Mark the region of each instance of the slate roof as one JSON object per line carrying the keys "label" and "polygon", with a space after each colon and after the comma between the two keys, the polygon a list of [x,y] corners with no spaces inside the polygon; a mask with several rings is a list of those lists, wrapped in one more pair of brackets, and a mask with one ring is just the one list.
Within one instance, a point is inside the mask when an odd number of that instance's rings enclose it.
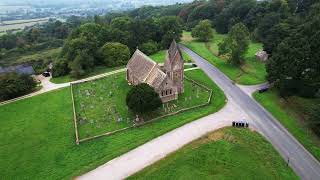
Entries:
{"label": "slate roof", "polygon": [[161,70],[160,70],[159,67],[155,68],[154,68],[149,75],[145,82],[156,89],[158,89],[162,83],[165,79],[166,78],[166,74]]}
{"label": "slate roof", "polygon": [[0,67],[0,74],[10,73],[11,72],[15,72],[19,74],[26,74],[31,75],[35,74],[35,72],[32,66],[31,65],[27,65],[23,64],[21,65],[11,66],[3,68],[4,67]]}
{"label": "slate roof", "polygon": [[129,61],[127,65],[127,67],[136,78],[141,82],[149,84],[152,88],[158,89],[159,87],[165,79],[167,75],[160,69],[159,65],[146,55],[144,53],[137,49],[130,60]]}
{"label": "slate roof", "polygon": [[134,75],[139,81],[144,82],[147,77],[151,71],[156,65],[156,63],[151,59],[139,50],[137,49],[129,61],[127,65],[127,67]]}

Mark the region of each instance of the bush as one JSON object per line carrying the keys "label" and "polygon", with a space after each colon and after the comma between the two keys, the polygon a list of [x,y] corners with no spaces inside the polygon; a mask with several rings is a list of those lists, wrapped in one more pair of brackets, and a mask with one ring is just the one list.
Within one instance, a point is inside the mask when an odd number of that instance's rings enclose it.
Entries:
{"label": "bush", "polygon": [[67,75],[70,71],[69,66],[68,68],[68,63],[66,59],[60,59],[58,60],[53,63],[52,76],[55,77]]}
{"label": "bush", "polygon": [[213,38],[213,31],[211,26],[211,22],[208,20],[203,20],[199,22],[199,24],[195,26],[196,27],[192,29],[192,34],[191,32],[192,37],[197,38],[201,41],[206,42]]}
{"label": "bush", "polygon": [[125,45],[117,42],[109,42],[107,43],[99,49],[99,56],[104,63],[109,67],[114,67],[122,65],[125,65],[128,61],[130,57],[130,51],[128,47],[128,46]]}
{"label": "bush", "polygon": [[129,108],[130,109],[134,112],[138,114],[141,114],[153,111],[160,107],[162,103],[158,94],[158,93],[155,92],[153,88],[148,85],[143,83],[133,87],[128,93],[126,99],[126,103]]}
{"label": "bush", "polygon": [[153,41],[149,41],[149,42],[144,43],[138,48],[147,55],[150,55],[155,53],[158,52],[158,45],[157,43]]}
{"label": "bush", "polygon": [[6,74],[0,75],[0,101],[11,99],[20,96],[24,95],[33,91],[36,86],[36,83],[33,78],[28,75],[25,74],[10,73]]}

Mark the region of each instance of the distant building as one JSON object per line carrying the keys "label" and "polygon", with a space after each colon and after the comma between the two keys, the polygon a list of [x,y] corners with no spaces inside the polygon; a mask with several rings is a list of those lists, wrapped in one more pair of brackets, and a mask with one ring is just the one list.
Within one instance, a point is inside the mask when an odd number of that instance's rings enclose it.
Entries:
{"label": "distant building", "polygon": [[184,78],[184,63],[181,52],[178,46],[174,40],[173,41],[169,49],[167,52],[165,62],[163,67],[161,67],[149,57],[137,49],[129,61],[127,65],[127,74],[126,78],[129,84],[133,85],[137,85],[141,83],[146,83],[155,89],[155,90],[159,95],[162,102],[166,102],[177,99],[179,94],[184,92],[183,80]]}
{"label": "distant building", "polygon": [[258,51],[255,55],[257,59],[263,62],[266,62],[268,59],[268,55],[266,51],[260,50],[262,51]]}
{"label": "distant building", "polygon": [[34,75],[35,73],[35,72],[32,66],[30,65],[23,64],[21,65],[11,66],[3,68],[4,67],[0,67],[0,74],[4,74],[14,72],[19,73],[17,74],[21,74]]}

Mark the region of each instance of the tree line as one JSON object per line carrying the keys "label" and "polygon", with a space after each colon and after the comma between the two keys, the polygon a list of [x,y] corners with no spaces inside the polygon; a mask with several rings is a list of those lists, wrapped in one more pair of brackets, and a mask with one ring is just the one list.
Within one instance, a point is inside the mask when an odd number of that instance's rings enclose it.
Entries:
{"label": "tree line", "polygon": [[77,28],[73,29],[66,41],[65,41],[61,55],[61,59],[54,64],[53,76],[58,76],[70,74],[75,77],[79,77],[93,70],[94,66],[103,65],[109,67],[113,67],[125,65],[129,59],[131,54],[138,48],[147,54],[147,55],[152,54],[162,49],[167,49],[173,39],[179,41],[182,35],[183,26],[179,17],[173,16],[166,16],[159,18],[148,18],[144,19],[131,17],[126,15],[119,15],[108,22],[108,17],[103,17],[95,16],[94,20],[95,21],[83,24]]}

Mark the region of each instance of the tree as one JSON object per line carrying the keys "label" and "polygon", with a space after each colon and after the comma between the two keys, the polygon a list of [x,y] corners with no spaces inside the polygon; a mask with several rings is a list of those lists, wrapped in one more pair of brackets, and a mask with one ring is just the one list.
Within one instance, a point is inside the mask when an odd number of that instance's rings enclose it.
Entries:
{"label": "tree", "polygon": [[69,68],[71,69],[70,73],[72,77],[78,78],[82,76],[88,72],[91,71],[94,66],[94,58],[87,52],[89,51],[84,50],[82,51],[77,51],[76,55],[73,61],[69,63]]}
{"label": "tree", "polygon": [[120,43],[115,42],[109,42],[102,46],[99,51],[99,55],[102,61],[109,67],[114,67],[122,65],[125,65],[128,61],[130,57],[130,52],[129,48],[125,45]]}
{"label": "tree", "polygon": [[264,42],[263,44],[264,50],[270,54],[273,52],[273,51],[278,45],[283,40],[287,37],[289,36],[290,32],[290,28],[289,24],[285,23],[280,23],[278,24],[273,26],[268,32],[265,38],[264,37]]}
{"label": "tree", "polygon": [[68,63],[66,59],[62,58],[63,59],[60,59],[54,62],[53,65],[52,75],[53,77],[57,77],[65,75],[67,75],[70,71],[69,66],[68,68]]}
{"label": "tree", "polygon": [[213,38],[213,31],[211,27],[211,22],[208,20],[203,20],[199,22],[199,23],[196,27],[192,29],[192,34],[191,32],[192,37],[198,38],[201,41],[207,42],[211,39]]}
{"label": "tree", "polygon": [[138,48],[147,55],[150,55],[156,53],[158,50],[158,45],[157,43],[153,41],[148,41],[150,42],[144,43]]}
{"label": "tree", "polygon": [[127,105],[134,113],[141,114],[153,111],[160,107],[162,103],[158,94],[158,93],[155,92],[153,88],[148,85],[148,84],[143,83],[136,86],[133,86],[126,96],[126,103]]}
{"label": "tree", "polygon": [[[314,97],[320,89],[320,55],[319,51],[320,43],[319,41],[320,37],[320,20],[319,16],[313,16],[313,8],[309,17],[305,19],[305,22],[294,29],[287,38],[282,41],[273,52],[271,57],[268,62],[266,67],[267,71],[267,77],[269,82],[274,82],[279,89],[282,96],[298,95],[305,97]],[[318,8],[315,5],[314,8]]]}
{"label": "tree", "polygon": [[7,74],[0,75],[0,87],[1,85],[0,92],[0,101],[11,99],[16,97],[24,95],[33,91],[36,86],[36,83],[33,78],[28,75],[25,74],[9,73]]}
{"label": "tree", "polygon": [[272,27],[280,22],[280,18],[279,14],[275,13],[270,13],[266,15],[265,15],[259,24],[257,28],[256,33],[257,39],[263,42],[264,42],[267,36],[269,31]]}
{"label": "tree", "polygon": [[183,29],[181,20],[179,17],[171,16],[166,16],[159,19],[158,23],[160,27],[160,31],[162,39],[161,42],[163,48],[168,48],[174,38],[177,42],[179,42],[182,36]]}
{"label": "tree", "polygon": [[311,106],[308,113],[309,115],[309,125],[318,135],[320,132],[320,104],[316,104],[316,105]]}
{"label": "tree", "polygon": [[243,61],[243,57],[247,50],[249,45],[249,33],[247,28],[244,24],[240,23],[238,23],[232,27],[227,37],[223,42],[218,45],[219,47],[219,54],[222,55],[227,55],[228,59],[229,62],[236,65],[240,65]]}

